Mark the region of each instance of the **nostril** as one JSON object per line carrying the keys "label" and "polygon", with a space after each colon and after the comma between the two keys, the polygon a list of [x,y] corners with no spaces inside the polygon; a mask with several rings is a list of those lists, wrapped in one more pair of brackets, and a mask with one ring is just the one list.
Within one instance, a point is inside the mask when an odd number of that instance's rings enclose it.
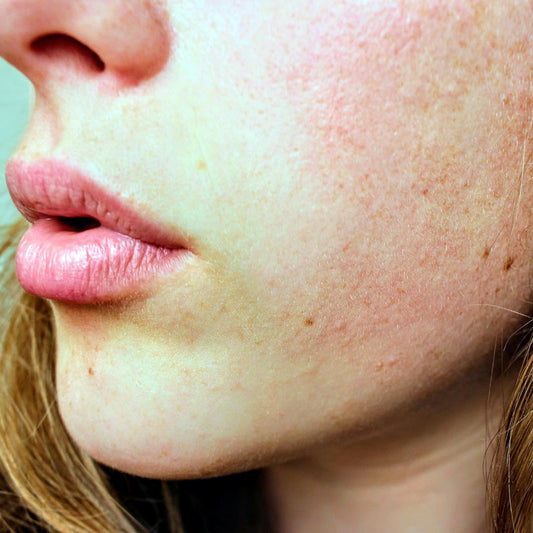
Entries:
{"label": "nostril", "polygon": [[105,64],[95,52],[77,40],[67,35],[61,34],[50,34],[35,39],[31,44],[31,49],[38,54],[49,58],[53,60],[58,59],[74,61],[79,66],[93,72],[101,72],[105,70]]}

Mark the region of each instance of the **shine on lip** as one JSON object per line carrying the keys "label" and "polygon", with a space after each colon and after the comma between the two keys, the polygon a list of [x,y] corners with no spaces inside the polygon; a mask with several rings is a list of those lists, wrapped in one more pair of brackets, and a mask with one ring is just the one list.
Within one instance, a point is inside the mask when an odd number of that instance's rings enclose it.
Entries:
{"label": "shine on lip", "polygon": [[[9,191],[17,208],[33,225],[24,235],[17,250],[16,263],[17,276],[24,290],[38,296],[71,303],[93,303],[113,301],[137,295],[153,278],[182,269],[193,254],[185,245],[183,238],[147,219],[117,197],[112,195],[66,162],[54,160],[42,160],[31,163],[13,160],[6,167],[6,177]],[[88,229],[75,229],[81,219],[93,219]]]}

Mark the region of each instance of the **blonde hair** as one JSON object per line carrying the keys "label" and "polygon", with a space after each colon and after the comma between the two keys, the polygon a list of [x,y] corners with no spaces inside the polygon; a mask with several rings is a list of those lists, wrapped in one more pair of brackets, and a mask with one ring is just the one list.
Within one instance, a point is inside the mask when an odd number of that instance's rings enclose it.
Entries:
{"label": "blonde hair", "polygon": [[[61,422],[55,398],[54,367],[55,350],[53,324],[50,307],[46,301],[24,293],[17,282],[14,270],[14,256],[16,245],[27,224],[22,221],[4,229],[0,257],[1,316],[2,324],[0,363],[0,530],[17,532],[42,530],[73,533],[104,531],[111,533],[145,531],[142,524],[125,509],[111,481],[110,470],[99,465],[73,443]],[[528,532],[532,531],[533,501],[533,358],[529,357],[532,340],[522,350],[521,355],[525,363],[503,420],[488,488],[494,529],[497,533]],[[176,487],[159,481],[167,530],[176,533],[184,532]],[[268,531],[268,524],[258,524],[256,514],[254,519],[237,531]],[[243,490],[236,489],[234,499],[242,498]],[[220,485],[214,484],[214,491],[219,491]]]}
{"label": "blonde hair", "polygon": [[528,331],[523,347],[519,350],[515,358],[522,361],[520,372],[502,420],[496,443],[496,451],[494,455],[488,489],[494,531],[504,533],[524,533],[533,531],[533,359],[532,355],[533,339],[532,331]]}
{"label": "blonde hair", "polygon": [[[0,393],[0,525],[2,530],[19,531],[38,525],[52,531],[75,533],[102,531],[111,533],[139,531],[139,527],[112,495],[112,491],[105,471],[73,443],[66,432],[59,415],[55,397],[54,374],[54,333],[50,307],[47,302],[23,292],[18,285],[14,271],[14,252],[18,239],[28,225],[21,221],[5,231],[4,242],[0,250],[2,260],[1,285],[2,326],[0,368],[1,384]],[[170,531],[181,531],[180,523],[175,521]]]}

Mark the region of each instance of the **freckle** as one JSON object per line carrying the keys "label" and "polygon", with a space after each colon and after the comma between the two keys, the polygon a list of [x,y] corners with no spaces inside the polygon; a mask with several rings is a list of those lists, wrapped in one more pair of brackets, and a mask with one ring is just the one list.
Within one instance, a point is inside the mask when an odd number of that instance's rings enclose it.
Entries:
{"label": "freckle", "polygon": [[383,362],[378,362],[375,366],[376,373],[377,372],[381,372],[383,370],[384,366]]}
{"label": "freckle", "polygon": [[499,287],[495,289],[495,294],[498,294],[501,290],[501,288]]}
{"label": "freckle", "polygon": [[89,367],[88,372],[90,376],[94,376],[94,371],[92,367]]}
{"label": "freckle", "polygon": [[511,268],[514,262],[514,258],[510,257],[509,257],[506,262],[504,266],[504,270],[507,271]]}
{"label": "freckle", "polygon": [[240,381],[235,382],[230,388],[231,391],[241,391],[245,390],[245,389]]}
{"label": "freckle", "polygon": [[198,163],[198,167],[196,167],[200,170],[205,170],[207,169],[207,165],[205,161],[204,160],[200,160]]}
{"label": "freckle", "polygon": [[423,195],[426,196],[427,196],[428,192],[428,189],[424,189],[422,192]]}
{"label": "freckle", "polygon": [[307,326],[311,326],[314,325],[315,322],[313,318],[307,318],[305,321],[305,325]]}
{"label": "freckle", "polygon": [[490,247],[486,247],[483,254],[483,259],[487,259],[489,257],[491,250],[491,248]]}
{"label": "freckle", "polygon": [[162,450],[159,454],[159,458],[168,458],[170,455],[168,451],[166,450]]}

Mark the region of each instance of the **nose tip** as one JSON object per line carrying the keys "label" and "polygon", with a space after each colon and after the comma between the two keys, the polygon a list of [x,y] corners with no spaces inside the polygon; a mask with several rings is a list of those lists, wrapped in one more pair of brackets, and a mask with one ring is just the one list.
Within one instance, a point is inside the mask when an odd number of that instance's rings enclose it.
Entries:
{"label": "nose tip", "polygon": [[84,1],[62,0],[0,0],[0,55],[20,70],[36,84],[50,75],[54,69],[68,67],[80,74],[107,72],[122,84],[136,84],[157,74],[165,65],[170,54],[172,32],[164,8],[159,0],[96,0]]}

